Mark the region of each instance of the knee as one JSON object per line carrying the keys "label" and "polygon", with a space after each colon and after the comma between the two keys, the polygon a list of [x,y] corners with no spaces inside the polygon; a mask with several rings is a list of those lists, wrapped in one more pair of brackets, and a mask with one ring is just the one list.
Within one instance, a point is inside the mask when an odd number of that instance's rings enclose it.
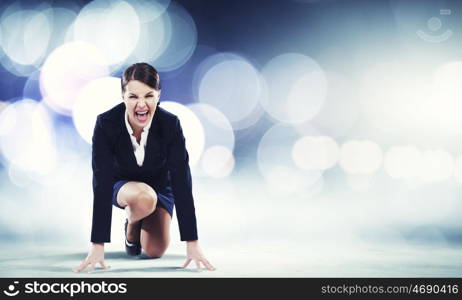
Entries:
{"label": "knee", "polygon": [[127,201],[127,204],[132,207],[136,206],[137,207],[148,208],[152,209],[155,208],[157,201],[157,194],[151,189],[152,190],[145,189],[141,189],[135,192]]}
{"label": "knee", "polygon": [[168,245],[168,241],[161,243],[160,244],[155,246],[151,246],[145,249],[144,250],[146,254],[147,255],[151,258],[159,258],[163,256],[167,249]]}

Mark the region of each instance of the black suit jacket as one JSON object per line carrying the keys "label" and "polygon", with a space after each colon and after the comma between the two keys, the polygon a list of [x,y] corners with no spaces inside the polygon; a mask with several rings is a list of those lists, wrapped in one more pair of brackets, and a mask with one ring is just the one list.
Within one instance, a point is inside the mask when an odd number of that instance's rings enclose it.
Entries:
{"label": "black suit jacket", "polygon": [[192,192],[192,183],[189,165],[189,157],[185,145],[185,141],[179,119],[173,114],[158,106],[153,117],[146,144],[144,161],[141,167],[137,165],[130,137],[124,120],[125,104],[122,102],[111,109],[97,116],[92,142],[93,196],[93,211],[91,237],[91,242],[110,242],[110,237],[112,213],[112,202],[113,184],[119,180],[129,180],[146,182],[157,191],[164,190],[166,186],[171,186],[175,200],[175,207],[179,228],[181,241],[198,240],[194,202]]}

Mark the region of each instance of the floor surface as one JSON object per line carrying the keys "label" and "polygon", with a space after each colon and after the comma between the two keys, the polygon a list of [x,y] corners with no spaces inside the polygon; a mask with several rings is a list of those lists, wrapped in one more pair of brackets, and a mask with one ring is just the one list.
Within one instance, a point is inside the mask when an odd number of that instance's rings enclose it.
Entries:
{"label": "floor surface", "polygon": [[197,271],[192,263],[187,269],[179,268],[185,260],[185,245],[181,242],[171,244],[165,255],[158,259],[152,259],[143,254],[134,258],[126,255],[122,246],[119,251],[117,245],[105,251],[106,263],[112,267],[108,270],[97,269],[92,273],[75,273],[71,271],[86,257],[88,248],[79,249],[63,246],[55,247],[35,245],[3,244],[0,253],[0,277],[7,277],[462,277],[462,246],[437,247],[422,245],[383,245],[376,244],[346,245],[331,243],[319,243],[292,244],[268,241],[260,242],[223,245],[202,245],[204,252],[211,263],[216,267],[215,271]]}

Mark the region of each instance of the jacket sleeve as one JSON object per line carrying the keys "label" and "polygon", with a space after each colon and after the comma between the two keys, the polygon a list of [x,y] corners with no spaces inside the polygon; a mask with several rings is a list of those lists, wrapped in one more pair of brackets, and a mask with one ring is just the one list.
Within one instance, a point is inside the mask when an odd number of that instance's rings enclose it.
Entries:
{"label": "jacket sleeve", "polygon": [[170,174],[172,189],[175,200],[175,206],[179,228],[180,236],[181,241],[190,241],[198,239],[196,218],[194,202],[192,192],[192,183],[189,165],[189,157],[185,145],[185,140],[179,119],[177,119],[172,129],[173,135],[168,147],[167,163]]}
{"label": "jacket sleeve", "polygon": [[112,213],[112,193],[113,179],[112,175],[113,165],[113,153],[108,139],[103,130],[100,117],[98,117],[96,123],[92,139],[92,159],[93,181],[93,214],[92,219],[91,242],[99,243],[106,242],[110,242],[110,237]]}

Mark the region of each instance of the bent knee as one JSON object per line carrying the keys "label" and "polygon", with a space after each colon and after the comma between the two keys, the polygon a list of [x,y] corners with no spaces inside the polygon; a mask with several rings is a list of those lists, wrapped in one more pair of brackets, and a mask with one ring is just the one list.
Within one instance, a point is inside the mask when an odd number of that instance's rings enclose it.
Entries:
{"label": "bent knee", "polygon": [[157,195],[153,189],[151,188],[140,188],[131,195],[127,200],[127,204],[131,206],[135,205],[150,206],[155,206],[157,201]]}

